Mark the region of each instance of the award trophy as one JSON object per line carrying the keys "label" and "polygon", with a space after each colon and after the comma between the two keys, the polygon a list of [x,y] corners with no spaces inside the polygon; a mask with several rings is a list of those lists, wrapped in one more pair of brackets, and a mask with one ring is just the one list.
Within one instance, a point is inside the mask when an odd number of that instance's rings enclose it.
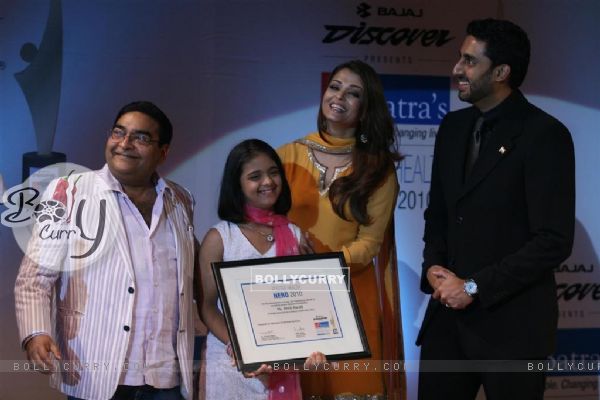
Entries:
{"label": "award trophy", "polygon": [[23,154],[22,178],[24,182],[33,173],[39,169],[53,164],[66,162],[66,154],[52,151],[57,121],[60,98],[62,67],[62,13],[60,0],[51,0],[47,24],[39,48],[32,43],[25,43],[21,48],[20,54],[22,59],[30,64],[24,70],[14,74],[24,94],[31,113],[37,142],[37,151]]}

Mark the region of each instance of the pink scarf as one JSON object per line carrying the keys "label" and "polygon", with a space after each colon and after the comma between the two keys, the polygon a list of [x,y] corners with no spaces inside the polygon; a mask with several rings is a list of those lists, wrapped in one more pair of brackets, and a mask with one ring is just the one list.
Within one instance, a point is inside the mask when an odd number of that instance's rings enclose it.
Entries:
{"label": "pink scarf", "polygon": [[288,225],[289,221],[284,215],[276,214],[272,211],[245,205],[244,210],[246,219],[250,222],[272,226],[275,243],[276,256],[298,255],[299,252],[297,240]]}
{"label": "pink scarf", "polygon": [[[297,240],[289,226],[289,221],[284,215],[276,214],[272,211],[245,205],[244,210],[246,219],[251,222],[272,226],[275,243],[276,256],[297,255],[299,251]],[[302,395],[300,383],[300,376],[298,372],[289,372],[273,371],[269,377],[268,394],[268,400],[302,400]]]}

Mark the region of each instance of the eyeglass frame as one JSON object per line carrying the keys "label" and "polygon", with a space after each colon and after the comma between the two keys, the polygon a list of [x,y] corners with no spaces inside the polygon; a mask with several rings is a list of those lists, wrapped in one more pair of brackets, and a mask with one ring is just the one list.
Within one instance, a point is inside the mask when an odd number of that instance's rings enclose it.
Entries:
{"label": "eyeglass frame", "polygon": [[[160,143],[160,139],[151,139],[151,136],[148,132],[142,131],[129,131],[129,132],[125,129],[118,126],[113,126],[112,128],[108,129],[107,134],[110,139],[118,142],[122,142],[126,137],[129,142],[135,145],[139,144],[143,146],[148,146],[154,143]],[[115,137],[112,133],[116,130],[126,133],[120,137]],[[145,137],[150,138],[146,141],[140,139],[141,137]]]}

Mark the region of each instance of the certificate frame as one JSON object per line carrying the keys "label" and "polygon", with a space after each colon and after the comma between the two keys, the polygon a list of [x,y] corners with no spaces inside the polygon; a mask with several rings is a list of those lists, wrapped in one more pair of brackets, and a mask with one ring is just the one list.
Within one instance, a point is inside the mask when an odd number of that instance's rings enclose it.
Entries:
{"label": "certificate frame", "polygon": [[369,358],[371,353],[350,279],[350,273],[341,251],[326,253],[217,262],[211,264],[238,369],[245,372],[256,370],[263,364],[289,363],[294,362],[302,363],[313,351],[320,351],[326,355],[328,360],[339,360]]}

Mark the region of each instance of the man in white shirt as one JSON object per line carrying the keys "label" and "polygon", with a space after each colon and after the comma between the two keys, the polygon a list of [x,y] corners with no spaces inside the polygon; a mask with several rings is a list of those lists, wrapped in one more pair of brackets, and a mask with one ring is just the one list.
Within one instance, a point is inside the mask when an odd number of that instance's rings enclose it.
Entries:
{"label": "man in white shirt", "polygon": [[[45,373],[52,373],[51,383],[72,399],[146,399],[159,400],[192,398],[193,320],[193,277],[196,242],[193,233],[193,200],[188,191],[173,182],[160,178],[155,169],[166,159],[172,135],[172,126],[166,115],[152,103],[141,101],[128,104],[120,110],[108,135],[105,150],[106,165],[100,170],[57,179],[51,183],[41,201],[53,200],[66,208],[65,219],[37,224],[15,283],[16,314],[22,343],[28,358]],[[60,231],[73,233],[53,236],[47,233]]]}

